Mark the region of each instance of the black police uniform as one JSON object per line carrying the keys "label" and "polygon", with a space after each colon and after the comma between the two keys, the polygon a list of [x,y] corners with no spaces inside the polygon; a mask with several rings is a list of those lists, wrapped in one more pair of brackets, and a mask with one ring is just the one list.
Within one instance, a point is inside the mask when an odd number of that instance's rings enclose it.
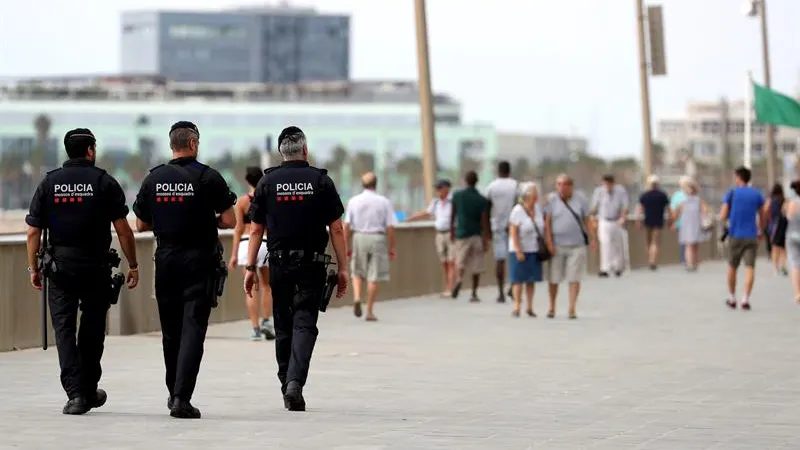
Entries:
{"label": "black police uniform", "polygon": [[168,404],[171,410],[175,397],[188,404],[192,397],[202,358],[209,317],[216,300],[213,283],[219,241],[216,215],[224,212],[234,205],[236,198],[219,172],[199,162],[194,157],[182,157],[153,168],[143,182],[132,209],[139,219],[151,225],[157,240],[155,256],[155,290],[161,325],[163,350],[166,372],[166,383],[170,396]]}
{"label": "black police uniform", "polygon": [[[26,220],[28,226],[49,230],[49,251],[54,262],[52,270],[44,269],[49,281],[48,286],[49,304],[61,371],[61,383],[70,399],[64,412],[71,406],[78,408],[70,413],[86,412],[89,408],[102,406],[105,401],[105,393],[96,389],[102,373],[101,365],[106,327],[106,318],[112,299],[108,254],[112,240],[110,228],[111,222],[126,217],[129,212],[122,189],[116,180],[89,160],[81,158],[67,160],[62,167],[48,173],[35,191]],[[79,307],[81,311],[80,328],[76,330]]]}
{"label": "black police uniform", "polygon": [[326,227],[343,215],[344,208],[333,182],[326,174],[327,170],[311,167],[306,161],[286,161],[279,166],[268,169],[256,188],[249,214],[252,222],[266,226],[269,257],[270,285],[272,290],[274,325],[276,333],[276,357],[278,365],[278,375],[284,395],[288,384],[295,380],[302,388],[307,379],[310,361],[318,333],[317,324],[319,309],[326,278],[325,266],[320,260],[326,249],[329,237]]}

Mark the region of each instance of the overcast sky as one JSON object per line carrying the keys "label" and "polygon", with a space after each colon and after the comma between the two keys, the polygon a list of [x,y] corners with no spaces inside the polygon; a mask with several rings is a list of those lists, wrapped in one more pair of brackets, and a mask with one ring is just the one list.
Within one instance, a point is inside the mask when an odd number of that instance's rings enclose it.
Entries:
{"label": "overcast sky", "polygon": [[[594,150],[603,155],[639,154],[642,145],[634,0],[428,0],[428,20],[434,90],[451,94],[462,100],[466,120],[492,122],[501,130],[529,132],[572,132],[589,136]],[[112,73],[119,71],[119,13],[128,9],[217,9],[255,3],[224,0],[5,0],[0,18],[0,76]],[[742,0],[664,0],[668,76],[652,80],[653,123],[660,116],[680,114],[688,100],[712,100],[725,96],[736,98],[743,96],[746,70],[752,69],[757,80],[762,78],[761,46],[758,20],[742,15]],[[296,0],[293,4],[352,14],[351,73],[353,78],[415,79],[416,75],[415,38],[412,0]],[[796,93],[800,79],[800,0],[768,0],[773,88],[787,92]]]}

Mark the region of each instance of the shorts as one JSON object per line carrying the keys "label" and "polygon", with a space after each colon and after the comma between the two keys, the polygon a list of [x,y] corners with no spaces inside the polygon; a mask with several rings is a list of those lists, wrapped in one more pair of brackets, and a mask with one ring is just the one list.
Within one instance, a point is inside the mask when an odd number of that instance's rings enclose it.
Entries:
{"label": "shorts", "polygon": [[743,260],[746,267],[754,267],[756,259],[758,246],[758,242],[756,238],[749,239],[729,238],[729,255],[728,262],[731,267],[738,268]]}
{"label": "shorts", "polygon": [[[247,255],[249,247],[249,238],[243,238],[239,243],[237,254],[238,262],[238,266],[247,266]],[[261,244],[259,248],[256,263],[257,267],[268,267],[267,257],[268,259],[268,254],[266,242],[262,240]]]}
{"label": "shorts", "polygon": [[455,260],[457,268],[463,268],[467,273],[478,274],[482,273],[485,269],[485,258],[483,246],[483,240],[481,236],[472,236],[462,239],[456,239],[454,243]]}
{"label": "shorts", "polygon": [[580,282],[586,270],[587,253],[585,246],[556,246],[556,253],[553,255],[548,264],[547,276],[548,280],[551,284],[558,284],[565,281],[570,283],[575,282]]}
{"label": "shorts", "polygon": [[437,231],[435,238],[435,246],[436,252],[439,257],[440,262],[452,262],[454,259],[454,242],[450,238],[450,231],[441,232]]}
{"label": "shorts", "polygon": [[660,239],[662,227],[657,227],[645,226],[646,234],[646,242],[648,246],[652,245],[653,243],[660,244]]}
{"label": "shorts", "polygon": [[360,233],[356,232],[353,236],[353,243],[351,263],[351,274],[359,278],[365,279],[369,282],[384,282],[390,279],[389,269],[388,250],[387,239],[385,234],[378,234]]}
{"label": "shorts", "polygon": [[503,260],[507,259],[509,250],[508,249],[509,239],[509,235],[507,229],[495,231],[492,232],[492,246],[494,258],[496,261]]}
{"label": "shorts", "polygon": [[539,259],[537,253],[533,252],[526,252],[524,261],[519,261],[514,252],[507,253],[509,268],[509,278],[511,284],[530,284],[542,281],[542,263]]}

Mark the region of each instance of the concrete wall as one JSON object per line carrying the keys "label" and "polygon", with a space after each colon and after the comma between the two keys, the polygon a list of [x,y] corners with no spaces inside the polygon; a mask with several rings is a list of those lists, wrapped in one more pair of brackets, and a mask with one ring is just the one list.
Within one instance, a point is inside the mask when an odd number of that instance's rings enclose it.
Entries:
{"label": "concrete wall", "polygon": [[[27,271],[25,239],[19,236],[0,237],[0,351],[37,347],[41,344],[41,310],[39,293],[30,286]],[[442,279],[440,267],[433,245],[434,231],[430,223],[402,225],[398,230],[398,255],[391,267],[391,281],[382,287],[381,299],[397,299],[437,293],[442,291]],[[126,335],[160,330],[154,294],[152,255],[155,248],[151,233],[137,234],[137,251],[140,264],[141,284],[133,291],[123,290],[119,303],[111,308],[108,321],[108,333],[112,335]],[[245,319],[247,315],[242,289],[242,273],[238,270],[231,273],[218,307],[212,313],[211,322],[215,323]],[[630,255],[632,268],[640,268],[647,265],[643,231],[630,226]],[[665,231],[662,242],[661,264],[678,263],[678,256],[675,232]],[[701,257],[706,260],[717,256],[716,236],[702,246]],[[491,255],[487,253],[487,272],[483,279],[485,284],[493,284],[494,277],[491,262]],[[593,274],[597,272],[598,254],[590,251],[589,272]],[[228,232],[221,237],[226,248],[226,258],[230,256],[231,236]],[[335,301],[333,306],[351,303],[353,298],[349,292],[345,298]],[[54,345],[51,329],[49,343]]]}

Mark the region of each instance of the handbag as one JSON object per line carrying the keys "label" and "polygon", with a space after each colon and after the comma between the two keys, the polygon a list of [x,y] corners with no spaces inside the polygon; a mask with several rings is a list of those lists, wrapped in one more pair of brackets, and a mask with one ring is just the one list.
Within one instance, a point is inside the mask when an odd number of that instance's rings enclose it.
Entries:
{"label": "handbag", "polygon": [[571,207],[568,202],[563,199],[564,198],[559,196],[559,198],[573,216],[578,223],[584,240],[584,244],[587,245],[589,244],[589,238],[584,226],[583,222],[577,214]]}
{"label": "handbag", "polygon": [[549,250],[546,244],[543,234],[537,225],[535,217],[535,213],[533,214],[529,211],[523,205],[523,208],[528,215],[531,219],[537,234],[537,244],[538,248],[537,255],[538,259],[542,262],[547,261],[553,257]]}

